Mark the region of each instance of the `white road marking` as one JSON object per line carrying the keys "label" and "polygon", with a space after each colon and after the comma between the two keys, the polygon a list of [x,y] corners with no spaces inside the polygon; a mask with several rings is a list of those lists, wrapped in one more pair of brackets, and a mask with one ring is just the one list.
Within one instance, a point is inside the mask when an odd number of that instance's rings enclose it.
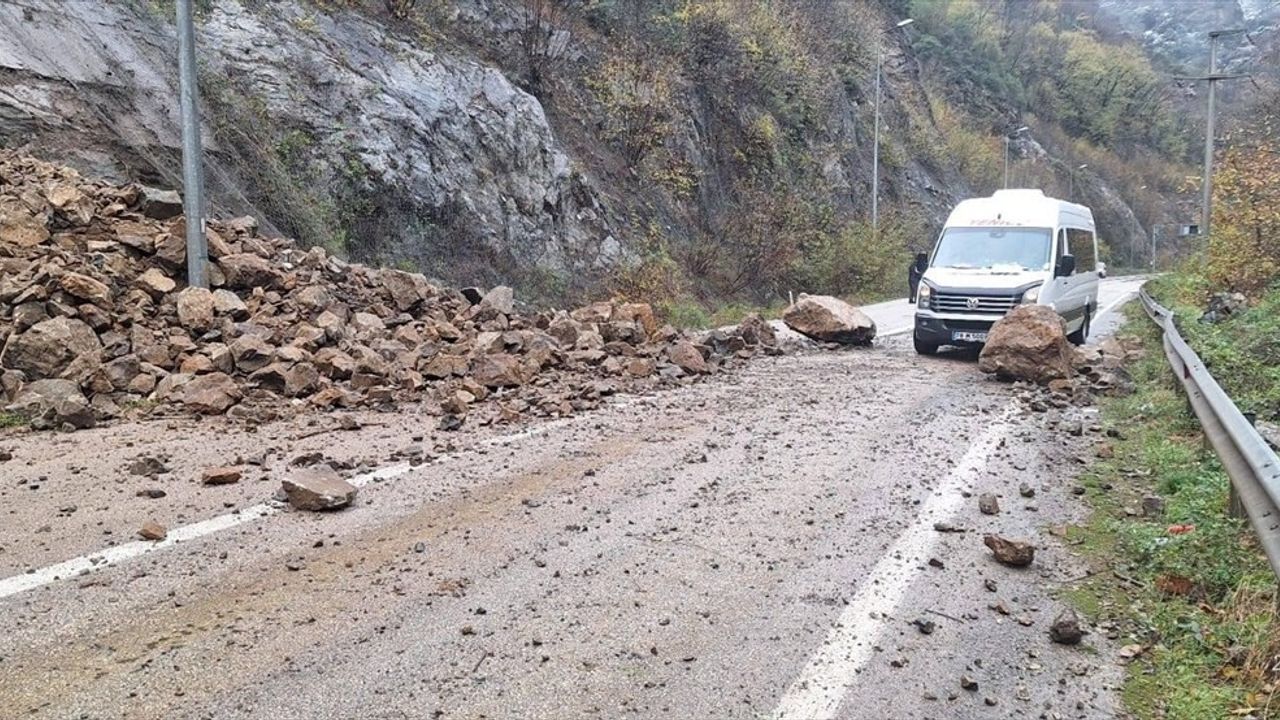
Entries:
{"label": "white road marking", "polygon": [[889,547],[871,572],[863,578],[857,594],[836,621],[825,639],[781,698],[772,716],[776,720],[826,720],[835,716],[856,677],[871,656],[886,617],[892,615],[919,574],[919,569],[939,541],[940,534],[932,529],[934,524],[951,520],[965,501],[961,491],[976,479],[991,455],[1013,426],[1010,420],[1016,408],[1010,405],[971,446],[948,476],[925,503],[914,524]]}
{"label": "white road marking", "polygon": [[1110,304],[1097,314],[1099,318],[1112,312],[1118,307],[1130,301],[1136,296],[1136,292],[1131,291],[1125,293],[1118,299]]}
{"label": "white road marking", "polygon": [[910,325],[897,328],[878,334],[878,337],[889,337],[910,332],[914,329],[914,325]]}
{"label": "white road marking", "polygon": [[[58,580],[81,575],[184,542],[190,541],[280,513],[281,506],[269,503],[262,503],[170,530],[163,541],[134,541],[75,558],[23,574],[0,580],[0,599],[14,595]],[[403,463],[386,467],[352,477],[348,481],[359,488],[373,481],[390,479],[406,473],[412,468],[409,464]]]}
{"label": "white road marking", "polygon": [[[279,514],[283,507],[272,503],[261,503],[202,521],[172,529],[162,541],[133,541],[0,580],[0,600],[59,580],[86,574],[159,550],[237,527],[244,524]],[[576,418],[563,418],[512,433],[487,439],[480,443],[486,446],[507,445],[526,438],[539,435],[566,424]],[[347,481],[359,488],[372,482],[389,480],[408,473],[414,466],[408,463],[397,463],[351,477]],[[623,408],[646,399],[643,394],[626,398],[611,404],[610,408]],[[459,453],[436,456],[434,463],[448,459]]]}

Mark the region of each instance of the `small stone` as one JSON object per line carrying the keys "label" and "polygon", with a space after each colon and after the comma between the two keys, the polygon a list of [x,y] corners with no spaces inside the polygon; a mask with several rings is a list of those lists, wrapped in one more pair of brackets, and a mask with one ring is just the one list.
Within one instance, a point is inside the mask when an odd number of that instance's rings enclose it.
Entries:
{"label": "small stone", "polygon": [[169,472],[169,469],[165,463],[155,457],[147,456],[142,456],[133,461],[128,468],[129,472],[134,475],[145,476],[154,476]]}
{"label": "small stone", "polygon": [[1156,495],[1147,495],[1142,498],[1142,514],[1146,517],[1159,517],[1164,514],[1165,504],[1164,498]]}
{"label": "small stone", "polygon": [[202,483],[208,485],[219,485],[232,484],[238,482],[241,478],[242,472],[239,467],[231,466],[206,468],[202,475]]}
{"label": "small stone", "polygon": [[988,534],[984,538],[984,544],[991,549],[996,560],[1002,564],[1014,567],[1024,567],[1030,565],[1034,559],[1035,548],[1031,544],[1021,541],[1007,539],[1000,536]]}
{"label": "small stone", "polygon": [[138,532],[141,537],[147,540],[157,541],[165,539],[167,535],[167,528],[153,521],[147,521],[141,527]]}
{"label": "small stone", "polygon": [[979,686],[977,681],[968,675],[962,675],[960,679],[960,685],[962,689],[973,692],[977,691]]}
{"label": "small stone", "polygon": [[1035,496],[1036,490],[1026,483],[1021,483],[1019,487],[1019,492],[1022,497],[1027,498],[1031,498]]}
{"label": "small stone", "polygon": [[922,618],[919,618],[911,622],[922,635],[930,635],[936,630],[936,623],[930,620]]}
{"label": "small stone", "polygon": [[981,513],[988,515],[994,515],[999,514],[1000,510],[998,500],[996,495],[989,493],[985,493],[979,496],[979,508]]}
{"label": "small stone", "polygon": [[1080,626],[1079,617],[1073,609],[1065,608],[1054,620],[1049,630],[1051,641],[1062,644],[1073,645],[1080,643],[1084,633]]}

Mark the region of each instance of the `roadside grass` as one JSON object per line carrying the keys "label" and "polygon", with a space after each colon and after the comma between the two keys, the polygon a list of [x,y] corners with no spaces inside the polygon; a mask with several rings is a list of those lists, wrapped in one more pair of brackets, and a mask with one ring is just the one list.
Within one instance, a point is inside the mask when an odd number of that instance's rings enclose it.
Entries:
{"label": "roadside grass", "polygon": [[1242,411],[1255,413],[1260,419],[1280,420],[1280,283],[1263,293],[1246,311],[1230,316],[1215,324],[1198,323],[1208,297],[1214,289],[1201,274],[1191,270],[1162,276],[1152,283],[1152,291],[1160,302],[1173,310],[1178,317],[1180,331]]}
{"label": "roadside grass", "polygon": [[26,419],[17,414],[0,411],[0,430],[22,427],[26,427],[28,423]]}
{"label": "roadside grass", "polygon": [[[1066,539],[1091,565],[1090,576],[1063,591],[1064,599],[1139,655],[1129,664],[1122,697],[1125,709],[1140,720],[1202,720],[1243,717],[1280,718],[1280,697],[1275,697],[1280,673],[1280,623],[1276,614],[1276,582],[1247,522],[1228,517],[1229,480],[1204,440],[1179,386],[1166,365],[1154,327],[1136,306],[1130,306],[1123,333],[1142,337],[1147,355],[1130,367],[1138,390],[1128,397],[1105,399],[1100,410],[1115,454],[1095,462],[1080,479],[1092,511],[1087,523],[1067,530]],[[1144,517],[1143,497],[1161,497],[1164,508]]]}

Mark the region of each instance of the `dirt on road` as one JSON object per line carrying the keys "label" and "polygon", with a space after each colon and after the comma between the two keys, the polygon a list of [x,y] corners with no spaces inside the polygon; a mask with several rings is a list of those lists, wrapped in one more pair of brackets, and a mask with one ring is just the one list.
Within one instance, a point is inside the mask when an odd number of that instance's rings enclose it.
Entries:
{"label": "dirt on road", "polygon": [[[1064,606],[1054,593],[1082,572],[1054,531],[1082,514],[1072,483],[1102,431],[1086,408],[1018,399],[1024,391],[982,377],[969,354],[917,358],[902,337],[871,348],[766,358],[697,386],[613,400],[600,410],[561,421],[448,434],[417,414],[351,413],[343,431],[336,415],[264,425],[252,432],[221,419],[130,423],[66,435],[20,435],[0,442],[14,457],[1,465],[0,592],[0,696],[16,718],[575,718],[579,717],[1108,718],[1116,714],[1117,648],[1096,630],[1075,646],[1054,643],[1048,629]],[[363,484],[354,507],[331,513],[299,513],[268,500],[295,459],[314,453],[346,469]],[[1030,568],[1001,566],[982,542],[986,533],[1028,541],[1036,547]],[[136,532],[149,519],[170,528],[168,545],[93,564],[110,546],[135,548]],[[244,464],[243,479],[227,486],[200,483],[206,466]],[[48,567],[81,555],[90,568],[56,580]],[[985,494],[995,495],[997,514],[979,511]],[[197,523],[202,534],[172,538]]]}

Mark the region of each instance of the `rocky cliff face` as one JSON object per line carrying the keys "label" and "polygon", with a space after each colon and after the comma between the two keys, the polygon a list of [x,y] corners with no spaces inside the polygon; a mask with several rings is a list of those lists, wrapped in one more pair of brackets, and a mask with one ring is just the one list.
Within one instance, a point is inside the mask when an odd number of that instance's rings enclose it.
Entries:
{"label": "rocky cliff face", "polygon": [[[555,273],[589,272],[616,261],[622,252],[599,208],[595,191],[575,175],[537,100],[515,86],[498,70],[464,58],[425,50],[356,13],[324,14],[290,0],[250,7],[228,0],[213,3],[201,18],[199,40],[210,181],[215,205],[236,213],[255,211],[306,242],[343,245],[352,255],[387,262],[407,261],[440,274],[477,281],[534,266]],[[145,8],[113,3],[40,1],[0,7],[0,141],[64,155],[94,175],[181,185],[172,28]]]}
{"label": "rocky cliff face", "polygon": [[[1280,5],[1270,0],[1203,0],[1185,1],[1101,0],[1099,9],[1103,16],[1114,22],[1116,27],[1134,37],[1154,56],[1161,59],[1170,66],[1189,73],[1201,74],[1207,71],[1208,57],[1208,31],[1225,29],[1244,29],[1259,40],[1267,40],[1280,26]],[[1224,42],[1219,57],[1219,68],[1229,71],[1256,72],[1262,69],[1257,65],[1265,54],[1265,47],[1235,38]]]}

